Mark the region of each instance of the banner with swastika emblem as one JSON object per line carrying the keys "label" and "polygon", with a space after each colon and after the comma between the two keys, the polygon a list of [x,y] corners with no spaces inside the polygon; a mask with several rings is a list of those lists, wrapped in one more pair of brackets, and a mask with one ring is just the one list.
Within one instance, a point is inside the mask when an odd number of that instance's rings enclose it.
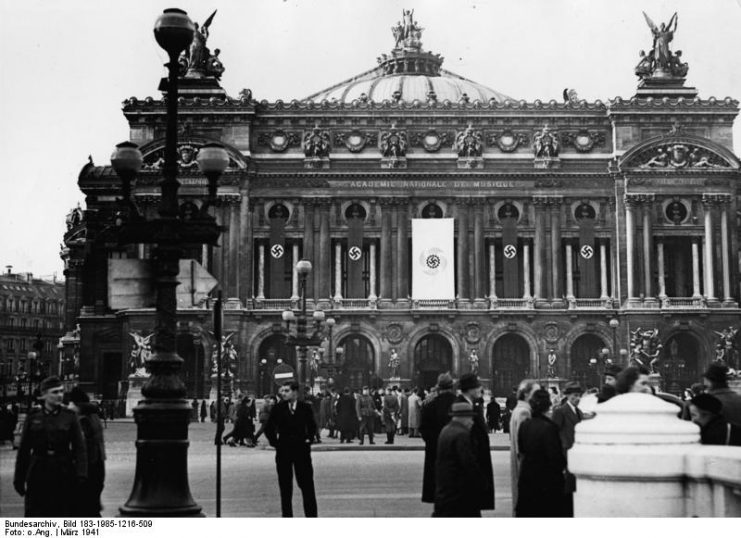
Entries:
{"label": "banner with swastika emblem", "polygon": [[454,219],[438,219],[412,219],[412,298],[426,300],[434,299],[441,300],[451,300],[455,298],[454,241]]}
{"label": "banner with swastika emblem", "polygon": [[348,298],[363,298],[367,296],[363,274],[365,262],[363,255],[363,244],[364,216],[356,212],[349,215],[348,220],[348,240],[346,253],[347,283],[346,293]]}
{"label": "banner with swastika emblem", "polygon": [[285,225],[287,216],[283,210],[279,208],[273,211],[273,215],[270,219],[270,236],[268,245],[269,273],[269,298],[285,298],[289,296],[289,292],[285,277],[286,262]]}
{"label": "banner with swastika emblem", "polygon": [[508,214],[501,219],[502,225],[502,245],[503,261],[502,265],[503,277],[503,284],[502,297],[514,298],[522,296],[522,290],[520,282],[520,268],[521,251],[518,244],[517,229],[517,217],[513,214]]}
{"label": "banner with swastika emblem", "polygon": [[594,217],[595,213],[593,208],[587,204],[583,204],[584,207],[580,206],[577,210],[577,219],[579,226],[579,243],[577,247],[577,265],[579,272],[579,279],[577,292],[579,297],[591,298],[600,296],[597,287],[597,249],[594,234]]}

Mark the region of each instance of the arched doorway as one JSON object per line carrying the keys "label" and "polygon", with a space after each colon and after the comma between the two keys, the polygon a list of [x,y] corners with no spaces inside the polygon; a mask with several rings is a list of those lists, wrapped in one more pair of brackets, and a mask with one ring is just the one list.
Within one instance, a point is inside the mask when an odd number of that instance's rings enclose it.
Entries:
{"label": "arched doorway", "polygon": [[415,377],[419,386],[425,389],[435,386],[439,374],[452,371],[453,355],[453,351],[451,346],[447,339],[441,335],[437,334],[430,334],[422,338],[415,346],[414,353]]}
{"label": "arched doorway", "polygon": [[182,367],[181,374],[186,387],[187,398],[195,398],[200,399],[208,397],[207,391],[206,376],[210,374],[204,367],[205,354],[200,337],[189,333],[179,333],[176,338],[176,347],[178,355],[182,358],[184,362]]}
{"label": "arched doorway", "polygon": [[590,387],[599,387],[600,383],[599,372],[597,366],[598,362],[590,366],[590,360],[593,359],[599,362],[602,349],[607,347],[605,342],[598,336],[594,334],[585,334],[578,337],[572,345],[570,352],[570,370],[568,373],[569,380],[578,381],[584,390]]}
{"label": "arched doorway", "polygon": [[296,368],[296,352],[294,347],[290,347],[286,345],[286,337],[282,334],[275,334],[266,338],[259,346],[257,359],[258,369],[258,384],[260,397],[266,394],[272,394],[276,392],[272,376],[274,368],[280,363],[284,363]]}
{"label": "arched doorway", "polygon": [[341,367],[335,377],[335,383],[339,391],[347,386],[358,391],[365,385],[369,385],[372,376],[374,371],[375,355],[373,347],[370,341],[365,336],[358,334],[355,334],[344,337],[339,343],[337,347],[342,349],[342,358]]}
{"label": "arched doorway", "polygon": [[657,370],[663,378],[663,387],[665,391],[679,395],[685,389],[690,387],[694,383],[700,380],[700,375],[697,358],[700,351],[699,341],[692,335],[688,333],[680,333],[672,336],[667,340],[662,349]]}
{"label": "arched doorway", "polygon": [[492,390],[494,396],[505,397],[511,393],[512,387],[516,387],[522,380],[528,377],[530,364],[530,349],[528,343],[522,336],[515,334],[506,334],[495,342],[492,353]]}

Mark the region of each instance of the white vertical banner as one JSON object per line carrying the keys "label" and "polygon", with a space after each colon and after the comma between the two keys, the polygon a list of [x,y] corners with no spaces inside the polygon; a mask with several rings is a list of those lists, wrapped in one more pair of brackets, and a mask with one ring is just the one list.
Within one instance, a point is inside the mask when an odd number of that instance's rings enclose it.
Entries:
{"label": "white vertical banner", "polygon": [[412,299],[428,299],[451,300],[455,298],[454,247],[454,219],[412,219]]}

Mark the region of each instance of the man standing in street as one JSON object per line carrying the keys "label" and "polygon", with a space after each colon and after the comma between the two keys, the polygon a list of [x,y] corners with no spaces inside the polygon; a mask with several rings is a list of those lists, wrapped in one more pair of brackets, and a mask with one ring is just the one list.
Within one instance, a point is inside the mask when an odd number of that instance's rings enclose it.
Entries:
{"label": "man standing in street", "polygon": [[[554,410],[552,416],[552,421],[558,426],[563,452],[566,457],[569,449],[573,447],[575,440],[575,425],[582,421],[583,417],[582,411],[578,407],[582,393],[582,389],[578,382],[567,382],[564,388],[564,393],[567,400],[562,405]],[[574,476],[567,471],[565,476],[566,482],[566,487],[565,508],[567,517],[573,517],[573,495],[576,485]]]}
{"label": "man standing in street", "polygon": [[466,373],[459,378],[459,388],[460,394],[456,401],[470,404],[475,413],[473,425],[470,431],[471,441],[471,447],[478,464],[479,471],[482,475],[485,482],[483,494],[477,497],[476,506],[479,510],[489,510],[495,508],[494,491],[494,481],[490,450],[490,446],[487,427],[484,417],[483,403],[481,398],[483,390],[476,374]]}
{"label": "man standing in street", "polygon": [[530,398],[534,392],[540,389],[540,385],[535,380],[529,379],[524,379],[516,389],[516,404],[512,411],[509,424],[510,442],[511,446],[510,451],[511,484],[512,496],[512,515],[515,516],[515,509],[517,505],[518,491],[518,484],[520,473],[520,465],[522,461],[522,455],[519,449],[518,442],[519,429],[523,422],[524,422],[532,417],[532,410],[529,402]]}
{"label": "man standing in street", "polygon": [[372,398],[369,393],[369,388],[365,385],[362,389],[362,393],[356,401],[356,410],[360,426],[359,431],[360,445],[364,444],[365,433],[367,433],[371,445],[375,444],[374,439],[374,422],[376,414],[375,405]]}
{"label": "man standing in street", "polygon": [[40,387],[42,408],[30,412],[24,425],[17,457],[13,484],[17,493],[25,498],[25,517],[69,517],[75,515],[74,499],[75,485],[81,486],[87,478],[87,454],[81,427],[75,412],[62,406],[64,394],[63,384],[58,377],[52,376],[42,380]]}
{"label": "man standing in street", "polygon": [[708,388],[707,393],[720,400],[722,404],[721,415],[726,421],[736,426],[741,427],[741,396],[733,390],[729,388],[727,379],[728,367],[722,364],[712,363],[703,375],[705,386]]}
{"label": "man standing in street", "polygon": [[436,462],[435,466],[436,482],[433,517],[481,517],[480,502],[481,498],[488,495],[485,473],[480,467],[472,441],[471,431],[474,426],[476,412],[469,402],[454,402],[451,407],[451,420],[442,430],[438,440]]}
{"label": "man standing in street", "polygon": [[281,393],[283,400],[273,407],[265,429],[265,434],[269,442],[276,450],[276,463],[281,500],[282,517],[293,517],[292,502],[294,468],[297,483],[302,492],[305,517],[317,517],[317,505],[313,477],[313,470],[310,445],[316,436],[316,423],[311,405],[298,400],[299,385],[294,380],[283,384]]}
{"label": "man standing in street", "polygon": [[604,375],[604,383],[602,389],[597,397],[597,403],[603,403],[616,395],[615,385],[617,377],[621,370],[619,366],[612,364],[606,367]]}
{"label": "man standing in street", "polygon": [[422,502],[434,503],[435,497],[435,464],[437,453],[437,446],[438,438],[442,429],[450,420],[450,409],[455,400],[455,395],[453,389],[453,380],[449,373],[439,374],[437,385],[437,393],[434,398],[423,404],[421,412],[420,425],[420,433],[425,443],[425,453],[423,483]]}
{"label": "man standing in street", "polygon": [[394,390],[388,390],[383,398],[382,415],[383,413],[383,421],[387,437],[387,441],[383,444],[393,445],[397,426],[397,420],[400,410],[400,406],[398,398]]}

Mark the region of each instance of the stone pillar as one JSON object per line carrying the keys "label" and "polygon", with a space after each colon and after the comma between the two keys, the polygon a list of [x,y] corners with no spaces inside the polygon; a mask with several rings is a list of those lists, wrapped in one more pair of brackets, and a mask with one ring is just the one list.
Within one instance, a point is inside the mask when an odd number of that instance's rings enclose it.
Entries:
{"label": "stone pillar", "polygon": [[653,195],[647,195],[643,207],[643,264],[644,286],[644,297],[647,298],[653,297],[652,280],[653,239],[652,228],[653,204]]}
{"label": "stone pillar", "polygon": [[699,242],[698,238],[694,237],[692,239],[692,260],[693,282],[693,297],[698,298],[702,297],[700,286],[700,271],[699,248]]}
{"label": "stone pillar", "polygon": [[730,265],[729,254],[729,243],[728,220],[727,212],[728,202],[723,202],[721,208],[721,241],[722,263],[723,289],[723,300],[728,303],[733,301],[731,294]]}
{"label": "stone pillar", "polygon": [[465,203],[458,203],[457,208],[458,234],[457,239],[458,252],[456,273],[457,277],[457,295],[461,298],[470,298],[470,270],[468,248],[469,247],[468,228],[468,209]]}
{"label": "stone pillar", "polygon": [[627,276],[627,296],[629,300],[635,298],[635,260],[634,256],[635,240],[635,201],[626,194],[625,200],[626,220],[626,254]]}
{"label": "stone pillar", "polygon": [[609,298],[608,288],[607,267],[607,252],[606,245],[604,240],[600,239],[600,269],[601,299],[605,299]]}
{"label": "stone pillar", "polygon": [[409,237],[408,230],[409,219],[408,214],[408,203],[404,201],[397,207],[397,248],[396,257],[397,265],[396,269],[397,291],[397,297],[400,299],[407,299],[411,293],[409,286],[409,246],[408,241]]}
{"label": "stone pillar", "polygon": [[563,296],[561,256],[561,199],[553,199],[551,207],[551,251],[552,263],[551,267],[552,289],[552,296],[554,300],[561,300]]}
{"label": "stone pillar", "polygon": [[714,258],[713,239],[712,216],[712,208],[713,202],[707,197],[703,196],[704,216],[704,235],[705,239],[704,244],[705,245],[704,252],[705,263],[704,267],[705,271],[705,295],[708,300],[715,300],[714,279]]}
{"label": "stone pillar", "polygon": [[338,241],[335,245],[335,282],[334,286],[335,290],[334,299],[335,301],[340,302],[342,299],[341,288],[342,290],[342,244]]}
{"label": "stone pillar", "polygon": [[484,226],[483,203],[479,202],[474,207],[474,283],[473,296],[479,299],[485,297],[485,250],[483,230]]}
{"label": "stone pillar", "polygon": [[319,281],[318,284],[319,295],[314,299],[329,299],[331,293],[330,289],[331,285],[331,268],[330,270],[331,256],[330,217],[329,218],[330,208],[329,202],[325,202],[320,205],[320,220],[319,241],[318,268],[316,274]]}
{"label": "stone pillar", "polygon": [[383,200],[380,202],[381,208],[381,219],[382,223],[380,252],[381,258],[381,269],[380,298],[388,300],[392,299],[392,266],[393,258],[392,235],[392,224],[391,205],[389,200]]}
{"label": "stone pillar", "polygon": [[262,242],[258,247],[258,290],[257,299],[261,300],[265,299],[265,246]]}
{"label": "stone pillar", "polygon": [[[244,305],[253,297],[253,245],[254,241],[253,236],[253,212],[248,199],[247,193],[243,190],[240,206],[240,223],[239,269],[239,296]],[[208,258],[207,249],[204,250],[206,259]],[[204,259],[203,267],[207,266]]]}
{"label": "stone pillar", "polygon": [[530,265],[530,246],[528,242],[524,240],[523,245],[523,298],[527,300],[532,298],[531,293]]}
{"label": "stone pillar", "polygon": [[297,264],[300,259],[299,254],[299,245],[295,242],[292,247],[292,284],[291,301],[298,301],[299,297],[299,278],[297,270]]}
{"label": "stone pillar", "polygon": [[495,300],[496,298],[496,267],[495,246],[493,242],[489,246],[489,295],[490,299]]}
{"label": "stone pillar", "polygon": [[664,250],[664,246],[663,241],[657,241],[656,246],[657,253],[658,275],[658,295],[660,299],[666,298],[665,271]]}
{"label": "stone pillar", "polygon": [[690,451],[699,449],[699,427],[691,422],[678,419],[676,406],[648,394],[630,393],[617,396],[598,406],[596,417],[577,424],[574,445],[568,453],[568,468],[576,477],[576,491],[574,495],[574,517],[682,517],[686,515],[685,457]]}
{"label": "stone pillar", "polygon": [[545,259],[544,253],[546,236],[545,229],[545,212],[544,199],[534,196],[533,201],[535,216],[535,223],[534,256],[533,260],[534,272],[534,299],[542,299],[544,296],[544,290],[543,286],[544,280],[544,271],[543,271]]}
{"label": "stone pillar", "polygon": [[237,198],[229,201],[228,208],[230,224],[229,225],[230,230],[229,241],[229,251],[227,254],[229,258],[228,268],[229,268],[226,293],[228,299],[232,299],[239,300],[239,278],[240,270],[239,263],[240,259],[239,254],[239,248],[240,238],[239,234],[240,228],[239,220],[240,214],[238,210],[239,199]]}
{"label": "stone pillar", "polygon": [[369,295],[368,299],[374,301],[377,299],[376,288],[376,247],[375,240],[372,240],[369,247]]}
{"label": "stone pillar", "polygon": [[568,241],[565,246],[566,268],[566,293],[567,299],[574,299],[573,277],[573,273],[572,244]]}
{"label": "stone pillar", "polygon": [[[302,258],[308,260],[313,264],[315,263],[314,252],[314,206],[313,202],[309,200],[305,200],[303,205],[304,217],[303,249]],[[312,272],[307,276],[305,293],[307,297],[312,296],[316,297],[316,292],[314,288],[314,280]]]}

